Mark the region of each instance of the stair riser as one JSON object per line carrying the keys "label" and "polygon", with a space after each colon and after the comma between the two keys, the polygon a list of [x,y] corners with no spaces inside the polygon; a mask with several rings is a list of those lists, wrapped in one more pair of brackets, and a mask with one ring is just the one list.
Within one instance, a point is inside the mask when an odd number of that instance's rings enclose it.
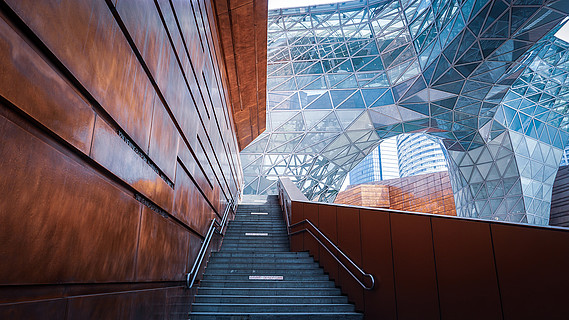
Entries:
{"label": "stair riser", "polygon": [[222,247],[226,248],[231,247],[241,247],[245,248],[250,247],[267,248],[271,248],[275,247],[279,248],[283,247],[286,248],[290,247],[288,242],[272,242],[266,241],[268,242],[256,241],[242,241],[240,242],[228,244],[225,241],[222,246]]}
{"label": "stair riser", "polygon": [[265,289],[258,288],[254,289],[225,289],[203,288],[203,287],[198,290],[198,295],[204,294],[205,295],[230,295],[253,296],[341,296],[341,291],[338,289],[310,289],[285,289],[281,288]]}
{"label": "stair riser", "polygon": [[287,244],[289,243],[288,239],[285,238],[281,239],[272,239],[269,234],[269,236],[254,236],[240,237],[236,237],[233,239],[224,239],[223,243],[232,245],[235,244],[249,243],[254,244],[264,243],[279,244]]}
{"label": "stair riser", "polygon": [[253,225],[249,226],[243,225],[245,226],[231,226],[226,230],[226,235],[228,234],[227,233],[244,232],[242,233],[249,232],[263,232],[272,231],[272,232],[277,234],[278,235],[287,235],[287,230],[283,227],[265,226]]}
{"label": "stair riser", "polygon": [[276,304],[262,305],[238,305],[208,304],[193,303],[192,311],[199,312],[243,312],[256,313],[279,312],[350,312],[354,311],[354,306],[347,304],[325,304],[303,305],[280,305]]}
{"label": "stair riser", "polygon": [[240,252],[213,252],[211,256],[217,258],[236,258],[259,259],[271,258],[280,259],[299,259],[310,258],[309,252],[292,252],[266,252],[262,253]]}
{"label": "stair riser", "polygon": [[236,296],[227,297],[211,296],[201,296],[197,295],[195,301],[196,303],[221,304],[294,304],[347,304],[348,302],[347,297],[342,296],[334,297],[306,297],[302,296],[298,297],[278,297],[248,296],[244,296],[240,297]]}
{"label": "stair riser", "polygon": [[282,253],[284,252],[274,253],[261,253],[257,254],[251,253],[228,253],[214,252],[211,257],[232,258],[244,258],[242,257],[249,258],[293,258],[291,259],[300,258],[306,258],[310,257],[308,252],[290,252]]}
{"label": "stair riser", "polygon": [[266,236],[245,236],[244,234],[240,235],[235,234],[235,235],[226,236],[224,239],[224,242],[230,242],[247,240],[262,241],[287,241],[288,243],[289,239],[288,236],[274,236],[270,234]]}
{"label": "stair riser", "polygon": [[223,244],[221,248],[221,251],[226,250],[247,250],[252,251],[263,250],[265,251],[273,249],[276,251],[279,251],[284,250],[289,251],[289,247],[288,244],[262,244],[264,245],[256,244],[243,244],[231,245],[227,245]]}
{"label": "stair riser", "polygon": [[241,244],[243,245],[222,245],[221,250],[222,251],[272,251],[270,250],[279,251],[283,251],[281,250],[289,251],[289,247],[287,244],[273,245],[264,244],[266,245],[251,244],[247,245],[245,244]]}
{"label": "stair riser", "polygon": [[[208,269],[214,270],[221,269],[244,269],[249,270],[253,269],[262,270],[279,270],[283,269],[283,263],[256,263],[217,263],[208,263]],[[318,270],[320,266],[316,263],[304,264],[288,264],[286,270],[300,270],[307,269]]]}
{"label": "stair riser", "polygon": [[249,224],[272,224],[282,226],[280,225],[285,226],[285,222],[281,219],[283,218],[271,217],[267,218],[267,215],[260,219],[260,216],[252,216],[250,217],[241,217],[235,220],[230,221],[228,225]]}
{"label": "stair riser", "polygon": [[291,275],[323,275],[323,269],[304,269],[299,268],[291,269],[248,269],[214,268],[208,268],[205,273],[205,275],[253,275],[251,276],[260,275],[284,275],[282,276]]}
{"label": "stair riser", "polygon": [[269,248],[265,249],[261,248],[228,248],[224,249],[222,248],[221,252],[229,253],[238,252],[244,252],[242,253],[250,252],[254,253],[273,252],[288,252],[291,250],[288,248],[284,248],[280,249],[278,248]]}
{"label": "stair riser", "polygon": [[[279,240],[288,240],[288,236],[286,232],[280,231],[270,230],[266,229],[266,230],[251,228],[252,229],[233,230],[226,232],[225,237],[223,241],[228,242],[224,240],[238,239],[264,240],[268,240],[274,237]],[[267,233],[267,235],[245,235],[245,233]]]}
{"label": "stair riser", "polygon": [[254,210],[248,210],[250,211],[239,212],[235,215],[233,220],[230,220],[230,223],[243,221],[247,219],[255,219],[269,221],[274,221],[282,223],[284,223],[283,218],[283,216],[279,213],[281,212],[262,211],[263,212],[268,214],[259,214]]}
{"label": "stair riser", "polygon": [[313,259],[306,258],[294,259],[286,258],[282,259],[276,258],[222,258],[214,257],[209,259],[208,264],[215,264],[219,263],[224,264],[280,264],[284,265],[293,264],[314,264]]}
{"label": "stair riser", "polygon": [[286,227],[283,225],[268,224],[248,223],[243,223],[241,224],[229,225],[226,231],[230,231],[242,229],[256,228],[261,229],[272,229],[276,231],[281,231],[286,232]]}
{"label": "stair riser", "polygon": [[229,221],[229,224],[249,223],[253,223],[257,222],[262,223],[273,223],[281,225],[284,225],[285,223],[281,217],[268,215],[257,215],[248,213],[248,214],[241,216],[236,216],[236,219]]}
{"label": "stair riser", "polygon": [[[311,275],[313,274],[302,275],[294,274],[296,275],[271,273],[263,274],[249,274],[245,275],[241,274],[229,275],[209,274],[206,272],[203,277],[204,280],[217,280],[221,281],[225,280],[244,281],[256,281],[254,280],[249,280],[249,276],[274,276],[283,275],[283,280],[290,281],[300,281],[304,282],[315,281],[328,281],[329,279],[327,275]],[[273,280],[276,281],[282,281],[280,280]]]}
{"label": "stair riser", "polygon": [[345,313],[313,314],[301,313],[291,314],[279,313],[281,314],[273,313],[274,314],[266,313],[264,314],[260,313],[256,314],[240,313],[226,313],[228,314],[215,313],[215,315],[207,314],[198,314],[192,313],[190,316],[190,320],[259,320],[316,320],[359,320],[363,319],[363,315],[356,313]]}
{"label": "stair riser", "polygon": [[336,288],[333,282],[327,280],[315,281],[262,281],[240,280],[242,281],[212,280],[205,279],[200,281],[200,288],[259,288],[263,289],[272,288],[294,288],[313,289],[315,290],[323,288]]}
{"label": "stair riser", "polygon": [[[227,235],[223,238],[224,242],[230,242],[247,240],[262,241],[289,241],[288,235],[287,237],[286,234],[280,235],[275,235],[267,232],[267,235],[245,235],[245,231],[244,233],[237,233],[229,235]],[[259,232],[254,232],[257,233]]]}
{"label": "stair riser", "polygon": [[228,229],[245,226],[250,227],[269,227],[280,228],[284,230],[285,230],[286,226],[282,223],[276,223],[265,221],[244,221],[243,222],[232,224],[231,222],[228,226]]}

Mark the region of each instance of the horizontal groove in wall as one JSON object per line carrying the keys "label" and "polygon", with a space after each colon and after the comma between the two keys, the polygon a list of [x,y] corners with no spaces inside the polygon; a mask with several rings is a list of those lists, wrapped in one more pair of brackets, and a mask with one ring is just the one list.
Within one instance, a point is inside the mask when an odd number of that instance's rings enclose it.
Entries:
{"label": "horizontal groove in wall", "polygon": [[[38,285],[16,285],[12,286],[8,285],[0,286],[0,306],[21,303],[25,298],[25,302],[49,300],[65,298],[71,298],[79,296],[102,294],[107,294],[126,293],[136,291],[182,287],[186,284],[182,281],[155,281],[151,282],[129,282],[107,283],[50,284]],[[59,292],[59,294],[50,294],[48,298],[43,292]]]}

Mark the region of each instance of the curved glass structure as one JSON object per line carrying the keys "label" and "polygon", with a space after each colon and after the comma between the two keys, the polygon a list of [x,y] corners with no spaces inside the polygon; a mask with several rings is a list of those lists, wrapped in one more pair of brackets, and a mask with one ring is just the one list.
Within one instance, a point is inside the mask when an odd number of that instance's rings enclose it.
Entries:
{"label": "curved glass structure", "polygon": [[274,193],[277,175],[286,175],[292,178],[310,200],[333,201],[347,173],[385,138],[411,132],[425,132],[442,141],[449,166],[458,214],[462,216],[543,224],[547,223],[552,183],[564,146],[568,141],[566,100],[567,44],[553,37],[552,32],[569,13],[569,3],[565,0],[521,0],[517,1],[487,0],[367,0],[338,4],[270,11],[268,30],[268,85],[267,130],[241,152],[245,181],[244,193]]}

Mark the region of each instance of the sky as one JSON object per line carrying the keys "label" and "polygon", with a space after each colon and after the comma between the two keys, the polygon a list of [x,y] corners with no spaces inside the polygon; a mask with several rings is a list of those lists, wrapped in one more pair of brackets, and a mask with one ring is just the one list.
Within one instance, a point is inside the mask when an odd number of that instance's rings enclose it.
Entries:
{"label": "sky", "polygon": [[556,37],[569,43],[569,23],[567,23],[568,18],[565,18],[564,22],[562,23],[565,23],[563,27],[561,27],[555,35]]}

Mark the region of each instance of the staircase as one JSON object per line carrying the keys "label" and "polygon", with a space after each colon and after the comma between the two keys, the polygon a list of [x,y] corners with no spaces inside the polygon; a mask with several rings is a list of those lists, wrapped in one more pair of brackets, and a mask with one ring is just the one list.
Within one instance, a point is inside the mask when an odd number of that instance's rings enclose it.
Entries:
{"label": "staircase", "polygon": [[190,319],[362,319],[363,315],[354,311],[354,307],[328,277],[314,260],[305,252],[290,252],[286,228],[276,196],[244,196],[243,201],[239,206],[234,221],[230,221],[220,251],[211,254],[203,278],[200,282],[195,300],[191,308]]}

